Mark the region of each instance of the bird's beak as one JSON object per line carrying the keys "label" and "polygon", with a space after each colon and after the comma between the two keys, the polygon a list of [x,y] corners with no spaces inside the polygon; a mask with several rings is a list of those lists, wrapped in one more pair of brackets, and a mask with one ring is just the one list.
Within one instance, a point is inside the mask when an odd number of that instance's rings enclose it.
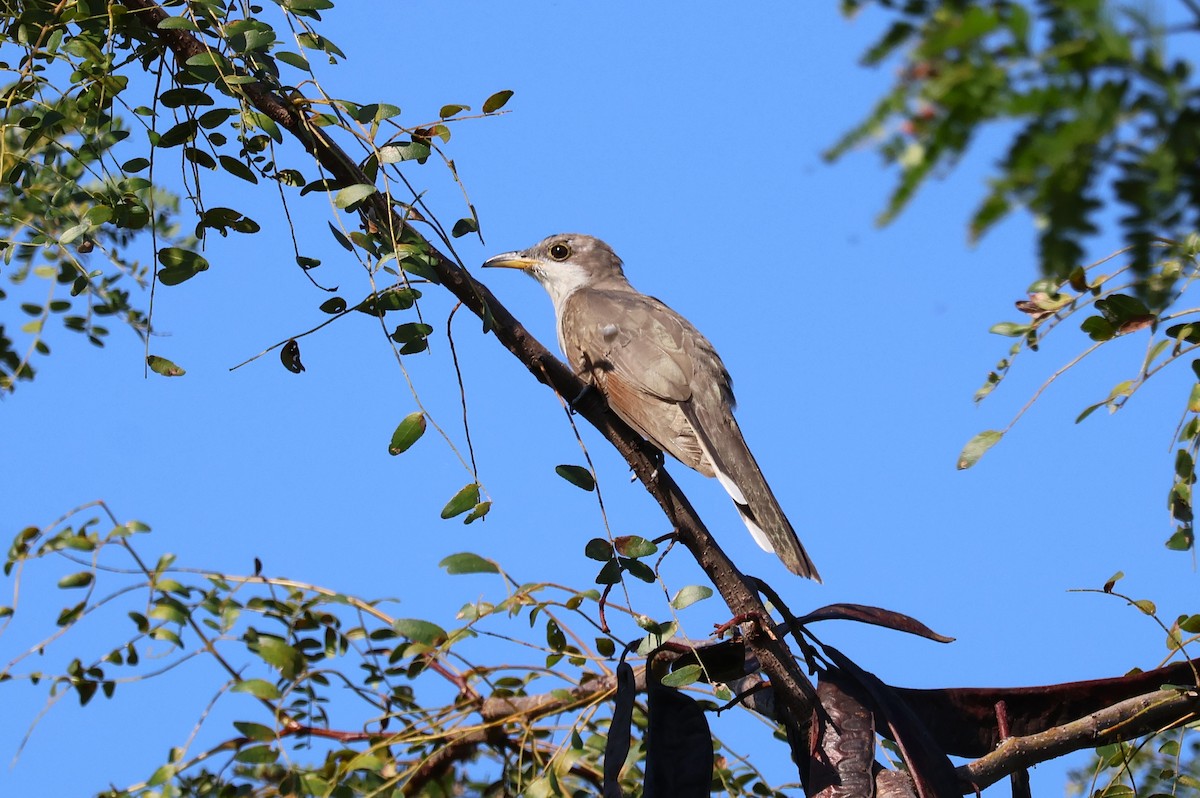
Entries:
{"label": "bird's beak", "polygon": [[529,257],[522,252],[518,251],[513,251],[494,256],[486,261],[481,265],[485,268],[496,267],[521,269],[527,271],[533,268],[537,262],[535,259]]}

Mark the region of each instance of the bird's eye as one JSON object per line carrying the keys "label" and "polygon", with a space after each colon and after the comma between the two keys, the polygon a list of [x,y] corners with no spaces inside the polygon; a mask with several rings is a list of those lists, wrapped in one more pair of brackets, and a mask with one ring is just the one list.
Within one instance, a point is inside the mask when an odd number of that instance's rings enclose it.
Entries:
{"label": "bird's eye", "polygon": [[569,246],[563,243],[557,243],[550,246],[549,253],[552,258],[557,261],[565,261],[571,254],[571,250]]}

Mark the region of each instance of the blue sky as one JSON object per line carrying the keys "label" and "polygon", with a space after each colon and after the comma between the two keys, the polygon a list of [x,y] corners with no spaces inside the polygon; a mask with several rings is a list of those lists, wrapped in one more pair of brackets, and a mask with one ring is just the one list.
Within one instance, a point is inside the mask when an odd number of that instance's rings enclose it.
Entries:
{"label": "blue sky", "polygon": [[[1165,619],[1196,610],[1193,559],[1165,551],[1172,432],[1191,378],[1181,372],[1160,376],[1121,413],[1073,425],[1076,414],[1138,368],[1145,340],[1123,341],[1052,388],[1004,442],[968,473],[953,469],[960,447],[979,430],[1003,426],[1049,373],[1085,345],[1071,332],[1032,355],[981,408],[970,397],[1010,342],[987,333],[1035,277],[1032,221],[1016,216],[971,249],[964,226],[996,151],[989,140],[949,179],[924,191],[897,223],[882,231],[873,224],[893,180],[868,151],[827,166],[819,154],[864,114],[891,77],[855,64],[883,22],[877,15],[846,22],[828,6],[770,3],[748,10],[536,3],[353,6],[329,12],[325,31],[351,58],[318,74],[331,96],[400,105],[404,125],[432,121],[447,102],[478,106],[495,90],[514,90],[506,116],[457,123],[447,148],[479,213],[486,244],[462,238],[455,245],[469,267],[558,231],[602,236],[621,254],[633,285],[668,302],[708,334],[734,376],[745,436],[827,583],[798,581],[752,543],[718,484],[668,463],[720,541],[745,568],[773,583],[798,611],[838,601],[879,605],[912,615],[958,641],[945,647],[876,629],[832,624],[818,632],[886,681],[909,686],[1024,685],[1109,676],[1156,664],[1165,653],[1161,629],[1114,598],[1076,593],[1125,570],[1124,590],[1157,602]],[[445,577],[435,564],[458,550],[496,558],[521,581],[551,579],[586,588],[596,572],[582,545],[604,531],[594,498],[554,476],[554,465],[583,460],[558,401],[464,313],[453,321],[481,481],[494,506],[485,524],[440,521],[437,511],[470,478],[450,446],[431,433],[400,458],[385,453],[391,431],[417,405],[376,323],[363,315],[301,340],[305,374],[285,372],[274,353],[230,373],[230,366],[325,319],[316,307],[327,298],[297,271],[275,192],[217,178],[205,187],[207,201],[243,210],[264,225],[263,235],[209,241],[210,271],[157,294],[153,351],[187,368],[183,379],[142,378],[142,345],[122,329],[102,352],[66,332],[53,333],[37,380],[3,401],[2,528],[44,525],[82,502],[103,498],[119,516],[151,524],[146,553],[174,552],[185,565],[246,574],[257,556],[267,572],[366,596],[397,596],[402,614],[448,625],[462,602],[498,591],[484,577]],[[189,731],[209,692],[170,705],[170,689],[134,684],[113,703],[81,711],[65,702],[44,717],[16,765],[0,771],[5,793],[72,794],[142,780]],[[465,445],[444,327],[453,302],[431,287],[421,309],[435,329],[431,353],[404,360],[421,401],[459,449]],[[669,531],[657,509],[598,435],[584,428],[614,533],[655,537]],[[290,200],[303,253],[324,261],[313,276],[352,302],[370,291],[362,268],[331,239],[323,196]],[[554,348],[552,307],[539,286],[517,273],[478,275],[543,342]],[[45,569],[45,590],[27,573],[21,615],[0,639],[0,661],[17,656],[65,602]],[[44,689],[6,683],[0,754],[10,757],[44,699]],[[790,778],[786,753],[760,729],[726,716],[713,726],[737,750],[758,752],[777,781]],[[465,215],[462,197],[434,160],[406,173],[446,222]],[[665,566],[673,589],[703,578],[681,550]],[[712,599],[684,616],[697,638],[723,618]],[[1034,791],[1059,790],[1065,768],[1056,762],[1034,772]],[[663,613],[660,593],[634,593],[648,614]],[[316,176],[295,148],[280,161]],[[1120,246],[1108,233],[1095,244],[1097,257]]]}

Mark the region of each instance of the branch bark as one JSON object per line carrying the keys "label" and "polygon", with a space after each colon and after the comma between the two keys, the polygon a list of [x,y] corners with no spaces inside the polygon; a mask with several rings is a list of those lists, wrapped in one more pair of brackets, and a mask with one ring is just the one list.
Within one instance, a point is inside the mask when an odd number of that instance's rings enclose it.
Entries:
{"label": "branch bark", "polygon": [[995,751],[957,769],[960,777],[971,786],[964,789],[964,794],[987,787],[1011,773],[1074,751],[1131,739],[1175,727],[1196,717],[1200,710],[1200,696],[1195,689],[1164,689],[1123,701],[1087,716],[1040,733],[1003,740]]}

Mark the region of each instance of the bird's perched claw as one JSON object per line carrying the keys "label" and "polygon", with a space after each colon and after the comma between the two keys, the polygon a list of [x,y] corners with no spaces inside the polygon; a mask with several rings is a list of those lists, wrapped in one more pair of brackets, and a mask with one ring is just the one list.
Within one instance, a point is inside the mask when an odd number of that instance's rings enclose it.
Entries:
{"label": "bird's perched claw", "polygon": [[576,408],[596,388],[590,383],[585,383],[584,387],[574,399],[568,401],[568,409],[571,414],[576,414]]}
{"label": "bird's perched claw", "polygon": [[[657,482],[661,470],[665,463],[665,456],[663,452],[655,447],[649,446],[642,449],[643,453],[650,459],[654,466],[649,476],[649,482]],[[637,475],[631,467],[631,472],[630,481],[633,482],[637,480]]]}

